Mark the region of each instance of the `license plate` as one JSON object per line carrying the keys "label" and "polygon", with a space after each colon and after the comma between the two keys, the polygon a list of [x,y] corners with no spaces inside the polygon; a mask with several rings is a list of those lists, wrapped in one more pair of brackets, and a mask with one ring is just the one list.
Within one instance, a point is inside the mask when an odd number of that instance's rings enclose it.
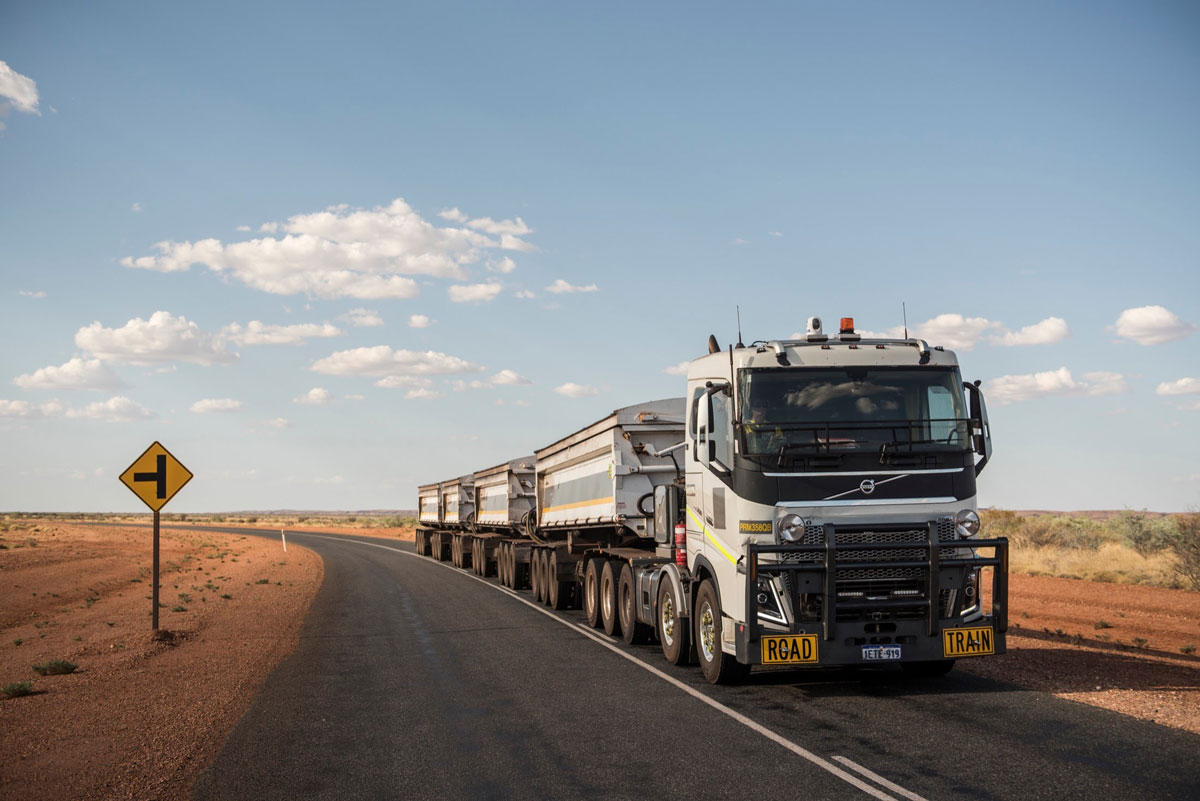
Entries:
{"label": "license plate", "polygon": [[818,640],[817,635],[771,635],[761,637],[761,660],[763,664],[793,664],[818,663]]}
{"label": "license plate", "polygon": [[994,654],[994,632],[992,627],[979,627],[947,629],[943,631],[944,657],[949,658],[965,657]]}
{"label": "license plate", "polygon": [[897,660],[901,659],[901,645],[874,645],[872,646],[862,646],[862,657],[864,661],[884,661]]}

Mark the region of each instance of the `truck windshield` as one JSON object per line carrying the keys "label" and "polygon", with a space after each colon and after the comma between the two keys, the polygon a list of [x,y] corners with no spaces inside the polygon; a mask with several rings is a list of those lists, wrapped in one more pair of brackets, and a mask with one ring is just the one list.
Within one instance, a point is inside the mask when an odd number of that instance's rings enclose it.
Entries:
{"label": "truck windshield", "polygon": [[741,442],[744,455],[776,455],[782,461],[788,453],[802,454],[876,451],[881,453],[938,450],[966,451],[970,444],[960,376],[956,368],[844,367],[840,368],[751,369],[740,372]]}

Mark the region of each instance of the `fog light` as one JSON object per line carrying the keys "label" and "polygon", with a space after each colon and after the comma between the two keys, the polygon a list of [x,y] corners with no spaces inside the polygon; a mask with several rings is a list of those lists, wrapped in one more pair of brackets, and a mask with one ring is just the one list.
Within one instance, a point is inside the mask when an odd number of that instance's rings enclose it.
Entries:
{"label": "fog light", "polygon": [[804,527],[802,519],[797,514],[789,514],[778,520],[778,531],[780,538],[788,542],[796,542],[804,538]]}
{"label": "fog light", "polygon": [[956,517],[956,523],[959,529],[960,536],[967,537],[972,537],[977,535],[981,527],[981,522],[979,516],[974,510],[968,509],[964,509],[959,511]]}
{"label": "fog light", "polygon": [[767,594],[763,592],[759,592],[757,596],[757,600],[758,604],[764,606],[767,604],[769,599]]}

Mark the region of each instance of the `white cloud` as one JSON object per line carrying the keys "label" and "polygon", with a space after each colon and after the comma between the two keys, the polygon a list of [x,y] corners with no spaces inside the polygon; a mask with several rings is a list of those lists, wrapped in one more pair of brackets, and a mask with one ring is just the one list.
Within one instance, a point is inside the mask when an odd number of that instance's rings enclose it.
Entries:
{"label": "white cloud", "polygon": [[1159,396],[1167,396],[1200,393],[1200,379],[1192,377],[1185,377],[1169,382],[1163,382],[1158,385],[1155,391]]}
{"label": "white cloud", "polygon": [[1184,338],[1196,330],[1196,325],[1182,321],[1176,314],[1161,306],[1152,305],[1123,310],[1112,328],[1118,336],[1131,340],[1142,345],[1162,344]]}
{"label": "white cloud", "polygon": [[248,233],[253,229],[248,225],[238,225],[235,230],[239,232],[244,232]]}
{"label": "white cloud", "polygon": [[23,389],[56,389],[108,391],[123,387],[123,382],[99,359],[86,360],[76,357],[59,366],[48,366],[39,369],[30,374],[20,375],[12,382]]}
{"label": "white cloud", "polygon": [[536,297],[535,293],[527,290],[519,290],[514,293],[516,298],[523,299],[532,299]]}
{"label": "white cloud", "polygon": [[514,271],[516,267],[515,261],[509,257],[506,256],[499,260],[489,261],[487,265],[488,270],[504,274],[508,274]]}
{"label": "white cloud", "polygon": [[487,379],[466,381],[462,380],[457,380],[452,383],[453,391],[460,392],[469,389],[488,389],[498,386],[511,386],[532,385],[532,381],[509,369],[503,369]]}
{"label": "white cloud", "polygon": [[595,283],[581,286],[575,286],[562,279],[557,279],[550,286],[545,287],[545,291],[555,294],[574,293],[586,293],[598,291],[598,287]]}
{"label": "white cloud", "polygon": [[[973,349],[988,331],[1002,331],[1003,327],[1001,323],[978,317],[968,318],[956,313],[945,313],[910,327],[909,336],[926,340],[931,345],[941,345],[952,349],[965,351]],[[903,338],[904,326],[895,326],[882,333],[863,331],[859,333],[865,338]]]}
{"label": "white cloud", "polygon": [[360,401],[364,400],[364,396],[360,394],[348,394],[344,396],[344,399],[354,401]]}
{"label": "white cloud", "polygon": [[467,285],[453,285],[448,288],[448,296],[451,301],[458,303],[484,303],[492,301],[502,291],[502,284],[495,282]]}
{"label": "white cloud", "polygon": [[1108,371],[1088,372],[1083,375],[1085,382],[1084,386],[1086,394],[1096,396],[1122,394],[1130,391],[1128,384],[1122,374]]}
{"label": "white cloud", "polygon": [[995,344],[1003,346],[1019,346],[1053,344],[1066,339],[1069,335],[1069,329],[1065,320],[1057,317],[1050,317],[1037,323],[1026,326],[1017,331],[1006,331],[1001,334],[992,337],[991,341]]}
{"label": "white cloud", "polygon": [[34,418],[59,416],[65,411],[62,404],[56,400],[51,401],[41,404],[34,404],[27,401],[0,399],[0,417]]}
{"label": "white cloud", "polygon": [[269,325],[253,319],[244,326],[236,323],[228,325],[221,330],[220,337],[241,345],[291,345],[304,344],[309,338],[328,338],[342,335],[342,331],[328,322],[317,324]]}
{"label": "white cloud", "polygon": [[1097,396],[1119,394],[1129,390],[1127,383],[1121,374],[1110,372],[1092,372],[1084,374],[1082,381],[1074,379],[1069,369],[1064,366],[1056,370],[1029,374],[1001,376],[984,384],[988,399],[1000,406],[1041,397],[1064,395],[1090,395]]}
{"label": "white cloud", "polygon": [[[169,272],[184,271],[196,263],[229,275],[255,289],[276,294],[304,294],[326,298],[349,297],[364,299],[411,298],[419,294],[419,286],[408,275],[463,279],[466,267],[496,250],[526,250],[532,247],[509,232],[529,230],[522,221],[469,220],[464,227],[438,227],[423,218],[399,197],[390,204],[369,209],[352,209],[343,203],[320,212],[293,216],[283,224],[267,223],[258,229],[267,236],[227,244],[215,239],[157,243],[155,255],[120,260],[127,267]],[[501,232],[499,241],[488,234],[490,230]]]}
{"label": "white cloud", "polygon": [[67,409],[65,413],[67,417],[99,420],[106,422],[125,422],[153,418],[154,414],[139,404],[124,396],[115,396],[106,401],[98,401],[78,409]]}
{"label": "white cloud", "polygon": [[772,231],[768,232],[768,234],[773,237],[781,237],[783,236],[782,232],[778,231]]}
{"label": "white cloud", "polygon": [[405,393],[405,398],[410,399],[432,400],[442,397],[442,393],[426,388],[414,388]]}
{"label": "white cloud", "polygon": [[451,221],[461,223],[467,221],[468,217],[456,207],[442,210],[438,212],[438,216]]}
{"label": "white cloud", "polygon": [[19,290],[19,294],[22,296],[38,299],[42,299],[46,297],[46,292],[39,290],[34,291],[26,290]]}
{"label": "white cloud", "polygon": [[336,352],[315,362],[311,369],[317,372],[332,375],[350,375],[380,377],[422,376],[482,372],[484,368],[457,357],[434,351],[394,350],[385,344]]}
{"label": "white cloud", "polygon": [[505,369],[498,372],[491,377],[491,382],[496,385],[532,385],[532,381],[518,374],[514,371],[509,369]]}
{"label": "white cloud", "polygon": [[182,316],[176,317],[165,311],[157,311],[147,320],[133,318],[122,327],[113,329],[105,328],[99,321],[78,330],[74,340],[77,346],[103,360],[140,365],[154,365],[180,361],[206,365],[233,363],[239,359],[238,354],[227,351],[225,344]]}
{"label": "white cloud", "polygon": [[414,314],[409,317],[408,323],[408,327],[421,329],[426,328],[433,324],[435,321],[423,314]]}
{"label": "white cloud", "polygon": [[384,325],[384,321],[376,311],[364,308],[356,308],[349,311],[340,317],[354,327],[378,327]]}
{"label": "white cloud", "polygon": [[304,394],[293,399],[293,403],[309,405],[326,405],[332,402],[332,393],[326,389],[319,387],[314,387]]}
{"label": "white cloud", "polygon": [[294,423],[286,418],[278,417],[273,419],[265,421],[263,424],[271,428],[280,429],[290,428],[294,427]]}
{"label": "white cloud", "polygon": [[664,373],[677,376],[687,376],[690,360],[685,360],[676,364],[669,366],[663,370]]}
{"label": "white cloud", "polygon": [[225,413],[237,411],[243,407],[243,402],[228,398],[214,398],[212,399],[203,399],[193,403],[190,409],[191,412],[200,414],[207,413]]}
{"label": "white cloud", "polygon": [[735,246],[743,246],[749,244],[748,240],[738,237],[740,238],[735,238],[730,242]]}
{"label": "white cloud", "polygon": [[414,387],[418,386],[423,387],[429,387],[433,384],[432,380],[426,377],[407,375],[394,375],[384,377],[375,383],[375,386],[388,389],[396,389]]}
{"label": "white cloud", "polygon": [[598,394],[598,389],[591,385],[583,385],[571,382],[568,382],[554,388],[553,392],[567,397],[576,398],[587,396],[593,396]]}
{"label": "white cloud", "polygon": [[0,97],[8,101],[4,105],[21,112],[40,115],[38,91],[34,80],[15,71],[5,61],[0,61]]}
{"label": "white cloud", "polygon": [[142,212],[143,208],[140,202],[134,202],[131,206],[131,212],[137,213]]}

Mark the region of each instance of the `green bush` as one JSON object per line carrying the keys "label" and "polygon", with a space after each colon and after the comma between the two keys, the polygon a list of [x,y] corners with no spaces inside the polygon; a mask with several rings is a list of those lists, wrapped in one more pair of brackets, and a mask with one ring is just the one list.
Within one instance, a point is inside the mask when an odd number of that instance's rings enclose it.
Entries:
{"label": "green bush", "polygon": [[54,659],[32,665],[32,669],[40,675],[61,675],[73,673],[78,667],[75,663],[62,659]]}
{"label": "green bush", "polygon": [[1200,590],[1200,512],[1192,511],[1175,517],[1175,532],[1168,543],[1174,558],[1175,571],[1195,590]]}
{"label": "green bush", "polygon": [[33,680],[24,680],[26,681],[13,682],[0,687],[0,693],[7,698],[14,698],[29,695],[33,692]]}

